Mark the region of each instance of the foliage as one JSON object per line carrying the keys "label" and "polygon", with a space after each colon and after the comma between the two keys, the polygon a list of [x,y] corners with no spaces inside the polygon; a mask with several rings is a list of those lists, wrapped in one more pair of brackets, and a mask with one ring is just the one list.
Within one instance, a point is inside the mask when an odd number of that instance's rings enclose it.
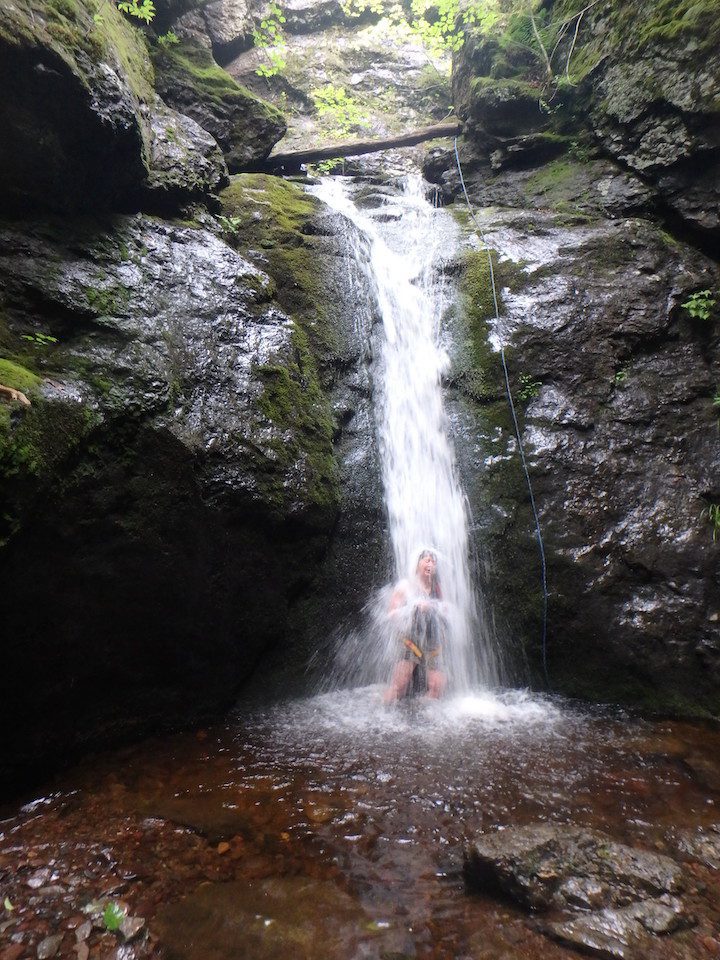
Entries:
{"label": "foliage", "polygon": [[708,508],[702,511],[701,516],[706,515],[710,524],[712,525],[712,536],[713,542],[716,542],[719,534],[720,534],[720,504],[711,504]]}
{"label": "foliage", "polygon": [[15,910],[15,908],[8,897],[5,897],[3,905],[5,910],[8,912],[11,912]]}
{"label": "foliage", "polygon": [[344,164],[344,158],[334,158],[320,161],[316,163],[308,165],[308,171],[313,175],[321,176],[329,174]]}
{"label": "foliage", "polygon": [[445,50],[458,50],[463,44],[463,26],[477,25],[482,29],[489,29],[500,16],[499,0],[477,0],[467,4],[459,0],[411,0],[410,4],[380,0],[344,0],[342,7],[347,16],[359,17],[368,11],[382,17],[389,25],[409,31],[419,38],[429,50],[436,53]]}
{"label": "foliage", "polygon": [[466,4],[461,3],[461,0],[411,0],[411,27],[420,37],[429,49],[434,50],[448,49],[454,51],[459,50],[464,41],[463,28],[467,26],[476,26],[482,30],[489,30],[500,17],[498,0],[488,0]]}
{"label": "foliage", "polygon": [[260,22],[253,30],[253,43],[255,48],[264,51],[269,63],[262,64],[255,71],[257,75],[267,77],[279,74],[287,66],[284,54],[286,43],[283,27],[286,19],[279,5],[275,2],[271,2],[267,13]]}
{"label": "foliage", "polygon": [[180,39],[172,30],[168,30],[166,34],[160,35],[157,38],[159,45],[167,49],[170,46],[180,44]]}
{"label": "foliage", "polygon": [[682,306],[691,317],[704,320],[710,320],[717,302],[713,296],[711,290],[707,289],[692,294],[682,305]]}
{"label": "foliage", "polygon": [[517,391],[517,397],[522,403],[526,403],[538,396],[542,385],[541,381],[534,380],[532,376],[528,374],[520,374],[519,379],[520,385]]}
{"label": "foliage", "polygon": [[126,912],[117,902],[109,902],[104,909],[102,917],[106,929],[111,932],[118,931],[125,917]]}
{"label": "foliage", "polygon": [[242,224],[242,218],[239,216],[230,216],[218,215],[217,219],[224,233],[233,236],[237,235]]}
{"label": "foliage", "polygon": [[53,336],[39,332],[32,334],[26,334],[22,335],[21,339],[31,342],[38,346],[44,346],[58,342],[57,338]]}
{"label": "foliage", "polygon": [[347,94],[344,87],[328,84],[323,87],[313,89],[311,93],[318,115],[328,117],[332,124],[332,135],[337,136],[346,135],[365,123],[367,119],[366,115],[356,101]]}
{"label": "foliage", "polygon": [[117,4],[119,10],[126,14],[149,24],[153,19],[155,15],[155,6],[153,0],[120,0]]}

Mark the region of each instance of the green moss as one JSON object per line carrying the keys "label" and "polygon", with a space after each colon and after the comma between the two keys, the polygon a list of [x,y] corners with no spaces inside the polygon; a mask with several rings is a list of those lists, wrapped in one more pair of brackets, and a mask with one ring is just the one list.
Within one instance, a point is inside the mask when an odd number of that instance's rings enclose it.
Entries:
{"label": "green moss", "polygon": [[131,291],[122,284],[109,287],[87,287],[85,293],[88,305],[94,314],[98,316],[116,316],[123,313],[128,305]]}
{"label": "green moss", "polygon": [[114,3],[101,3],[102,23],[96,26],[97,37],[107,51],[108,47],[115,50],[133,93],[141,103],[153,103],[156,97],[154,89],[154,71],[143,32],[136,26],[130,23],[118,10]]}
{"label": "green moss", "polygon": [[250,101],[256,109],[262,112],[268,117],[283,121],[283,115],[278,109],[259,98],[247,88],[241,85],[225,70],[216,63],[210,50],[197,41],[185,39],[181,44],[170,46],[159,46],[153,49],[153,56],[157,67],[171,83],[173,75],[193,87],[201,100],[205,99],[220,104],[229,100],[241,100]]}
{"label": "green moss", "polygon": [[319,383],[316,364],[304,332],[296,325],[293,334],[294,356],[283,365],[275,364],[260,365],[255,369],[265,385],[259,401],[259,409],[281,434],[269,442],[274,455],[260,475],[264,486],[264,500],[286,511],[288,497],[292,497],[292,490],[288,488],[288,476],[300,473],[303,493],[313,509],[324,514],[336,511],[339,500],[339,484],[336,464],[333,453],[333,423],[328,401]]}
{"label": "green moss", "polygon": [[[295,482],[311,509],[326,519],[336,511],[339,498],[337,470],[333,452],[333,418],[325,390],[338,349],[336,334],[328,317],[322,266],[310,226],[319,204],[295,184],[267,174],[243,174],[232,178],[231,184],[220,196],[224,215],[238,224],[227,238],[241,253],[271,275],[276,288],[271,292],[293,321],[292,354],[255,368],[264,385],[258,408],[278,433],[268,444],[268,455],[260,457],[255,468],[264,501],[287,513]],[[263,297],[270,292],[262,288]]]}
{"label": "green moss", "polygon": [[[477,400],[485,400],[496,398],[502,390],[502,373],[499,354],[494,350],[489,341],[490,321],[495,317],[495,304],[491,280],[490,259],[486,250],[466,251],[460,285],[460,303],[468,334],[466,346],[466,366],[459,376],[460,386],[466,394]],[[498,313],[502,315],[504,308],[502,293],[504,289],[517,290],[524,284],[526,279],[522,264],[507,260],[499,260],[496,251],[490,251],[496,288]]]}
{"label": "green moss", "polygon": [[[280,305],[291,315],[302,330],[316,359],[321,376],[337,355],[337,336],[328,318],[325,306],[324,283],[314,237],[310,232],[310,224],[318,209],[318,203],[297,185],[275,176],[262,174],[242,174],[232,178],[231,183],[220,195],[224,215],[238,219],[238,227],[230,241],[251,261],[255,259],[260,267],[270,273],[276,285],[275,294]],[[259,248],[264,252],[260,259],[253,252]]]}
{"label": "green moss", "polygon": [[715,0],[656,0],[652,3],[645,3],[640,10],[627,0],[618,9],[615,14],[619,21],[618,28],[627,27],[627,22],[631,17],[634,22],[635,31],[627,37],[631,45],[639,47],[652,43],[676,44],[686,38],[694,37],[697,41],[700,49],[715,50],[720,42],[720,8]]}
{"label": "green moss", "polygon": [[41,378],[24,367],[6,359],[0,359],[0,384],[20,391],[24,393],[28,393],[41,383]]}
{"label": "green moss", "polygon": [[102,0],[30,0],[25,6],[18,4],[9,9],[6,28],[0,27],[0,39],[15,44],[42,44],[53,50],[79,74],[85,76],[88,70],[87,61],[83,62],[82,55],[89,57],[93,66],[104,59],[116,65],[125,76],[131,89],[140,102],[151,103],[155,98],[153,85],[154,75],[144,35],[140,29],[125,18],[113,3]]}

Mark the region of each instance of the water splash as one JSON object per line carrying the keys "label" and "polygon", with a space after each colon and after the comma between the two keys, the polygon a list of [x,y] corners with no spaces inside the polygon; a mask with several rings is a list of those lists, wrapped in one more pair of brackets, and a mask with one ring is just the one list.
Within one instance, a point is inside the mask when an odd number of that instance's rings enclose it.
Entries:
{"label": "water splash", "polygon": [[[364,296],[372,296],[382,321],[381,350],[375,376],[377,423],[386,504],[396,577],[413,585],[419,552],[430,546],[438,555],[444,616],[449,627],[443,653],[450,688],[456,691],[496,685],[497,673],[489,632],[481,618],[469,571],[468,509],[458,478],[443,400],[442,379],[451,363],[441,337],[441,319],[453,296],[441,266],[457,249],[459,231],[450,215],[426,202],[422,181],[418,176],[408,178],[403,192],[389,195],[375,211],[360,210],[351,198],[351,185],[341,178],[327,178],[312,192],[353,225],[348,233],[356,268],[363,276]],[[339,652],[338,671],[342,681],[360,683],[386,678],[398,656],[400,638],[387,617],[392,589],[387,587],[370,604],[372,630],[348,639]]]}

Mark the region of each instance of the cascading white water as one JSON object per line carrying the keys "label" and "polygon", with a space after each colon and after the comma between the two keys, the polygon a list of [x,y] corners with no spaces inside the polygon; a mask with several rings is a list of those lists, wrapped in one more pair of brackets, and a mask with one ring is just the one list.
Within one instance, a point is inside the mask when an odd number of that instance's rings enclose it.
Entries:
{"label": "cascading white water", "polygon": [[[444,666],[452,690],[493,686],[497,680],[489,639],[480,619],[469,570],[468,516],[463,492],[459,484],[443,401],[442,376],[449,368],[449,357],[441,342],[441,319],[448,305],[448,287],[442,274],[442,263],[457,249],[458,229],[448,213],[434,208],[425,199],[421,178],[408,177],[404,192],[387,198],[374,216],[359,209],[350,198],[348,182],[335,178],[327,178],[312,192],[354,225],[349,237],[358,267],[365,274],[363,283],[355,289],[358,296],[374,296],[383,325],[381,356],[375,373],[378,431],[386,503],[397,578],[413,582],[420,550],[431,547],[437,554],[448,640],[443,648]],[[385,678],[399,651],[397,629],[392,629],[388,611],[392,587],[380,592],[372,610],[374,626],[371,637],[353,638],[353,650],[340,653],[353,668],[344,677],[361,681]]]}

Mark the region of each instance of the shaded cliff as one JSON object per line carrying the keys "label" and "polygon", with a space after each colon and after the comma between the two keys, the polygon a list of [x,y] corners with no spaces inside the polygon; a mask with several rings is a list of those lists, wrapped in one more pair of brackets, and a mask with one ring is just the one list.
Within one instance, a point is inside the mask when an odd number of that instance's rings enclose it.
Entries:
{"label": "shaded cliff", "polygon": [[[470,250],[459,266],[465,301],[459,328],[469,348],[457,353],[454,377],[459,456],[474,507],[479,543],[491,546],[487,580],[500,630],[541,679],[540,567],[527,494],[505,398],[498,346],[504,343],[548,554],[550,592],[547,648],[552,688],[594,699],[617,700],[654,709],[716,715],[720,712],[720,571],[712,507],[720,501],[716,395],[720,381],[718,315],[693,316],[690,297],[713,299],[720,285],[717,263],[697,249],[711,253],[717,232],[718,147],[716,132],[720,72],[714,43],[720,20],[711,4],[598,4],[579,18],[580,4],[544,4],[535,17],[546,54],[557,44],[550,70],[526,16],[507,17],[489,34],[469,28],[453,70],[456,103],[468,125],[460,156],[472,204],[495,260],[500,291],[500,320],[495,322],[486,252]],[[478,231],[464,209],[454,154],[435,149],[426,161],[426,172],[454,202],[470,236]]]}

